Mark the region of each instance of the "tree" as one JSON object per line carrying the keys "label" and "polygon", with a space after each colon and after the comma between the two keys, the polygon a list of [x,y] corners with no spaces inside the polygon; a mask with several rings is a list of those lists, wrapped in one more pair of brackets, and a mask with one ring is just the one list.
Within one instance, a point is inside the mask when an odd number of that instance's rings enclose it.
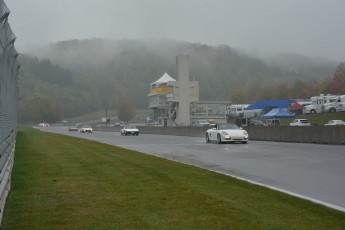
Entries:
{"label": "tree", "polygon": [[31,98],[22,99],[19,104],[19,117],[18,117],[20,122],[31,123],[48,122],[53,123],[58,121],[62,119],[63,115],[63,108],[46,97],[40,96],[35,96]]}
{"label": "tree", "polygon": [[344,62],[340,64],[339,64],[335,71],[331,85],[331,87],[332,93],[337,94],[345,94],[345,62]]}
{"label": "tree", "polygon": [[134,105],[133,103],[127,95],[123,94],[119,96],[117,102],[117,110],[118,118],[122,121],[128,122],[129,121],[134,118],[136,114],[136,110]]}
{"label": "tree", "polygon": [[248,103],[248,95],[243,89],[239,88],[235,88],[230,91],[230,101],[235,104]]}
{"label": "tree", "polygon": [[304,81],[298,79],[297,81],[296,79],[290,90],[291,94],[293,98],[302,98],[306,96],[307,95],[302,95],[302,91],[306,84]]}
{"label": "tree", "polygon": [[280,84],[274,87],[273,92],[273,98],[274,100],[289,99],[289,88],[287,83],[283,83],[281,84]]}

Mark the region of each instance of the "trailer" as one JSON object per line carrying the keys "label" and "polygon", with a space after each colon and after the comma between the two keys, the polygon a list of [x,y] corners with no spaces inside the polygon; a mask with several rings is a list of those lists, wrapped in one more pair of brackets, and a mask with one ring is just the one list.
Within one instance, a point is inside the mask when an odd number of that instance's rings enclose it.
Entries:
{"label": "trailer", "polygon": [[303,114],[310,114],[321,113],[330,112],[328,113],[336,112],[345,111],[345,95],[329,95],[331,94],[325,95],[321,94],[320,96],[315,96],[311,97],[311,104],[303,107]]}
{"label": "trailer", "polygon": [[345,111],[345,95],[339,95],[341,96],[337,96],[337,98],[333,99],[328,103],[325,103],[324,107],[324,111],[327,112],[340,112]]}

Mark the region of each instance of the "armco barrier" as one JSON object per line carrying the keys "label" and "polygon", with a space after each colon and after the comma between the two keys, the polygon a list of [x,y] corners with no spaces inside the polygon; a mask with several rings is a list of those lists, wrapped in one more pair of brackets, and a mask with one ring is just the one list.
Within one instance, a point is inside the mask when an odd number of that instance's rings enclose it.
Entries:
{"label": "armco barrier", "polygon": [[[345,144],[345,126],[318,126],[302,127],[280,126],[275,127],[242,127],[248,131],[250,140],[276,141],[285,142],[316,143],[321,144]],[[201,127],[164,127],[144,126],[140,126],[139,129],[141,134],[151,134],[168,135],[187,136],[204,137],[206,132],[207,128]],[[95,130],[104,131],[120,131],[120,128],[106,127],[108,128],[95,128]]]}

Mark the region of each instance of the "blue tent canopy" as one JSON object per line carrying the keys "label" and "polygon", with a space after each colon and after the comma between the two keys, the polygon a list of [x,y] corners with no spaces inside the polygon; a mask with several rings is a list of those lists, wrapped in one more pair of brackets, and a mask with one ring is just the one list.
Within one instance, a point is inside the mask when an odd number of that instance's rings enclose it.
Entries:
{"label": "blue tent canopy", "polygon": [[274,106],[278,108],[288,108],[290,101],[288,100],[271,100],[269,101],[258,101],[245,108],[245,110],[249,110],[264,109],[266,107],[270,106]]}
{"label": "blue tent canopy", "polygon": [[290,113],[289,113],[283,109],[281,108],[274,108],[276,109],[272,109],[271,111],[264,115],[263,115],[259,117],[269,119],[280,118],[295,118],[295,115]]}

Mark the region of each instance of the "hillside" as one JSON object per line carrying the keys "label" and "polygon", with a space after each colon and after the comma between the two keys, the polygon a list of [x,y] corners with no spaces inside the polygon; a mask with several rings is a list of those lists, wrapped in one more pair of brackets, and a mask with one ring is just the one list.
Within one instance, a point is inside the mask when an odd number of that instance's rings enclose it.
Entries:
{"label": "hillside", "polygon": [[[59,42],[36,50],[27,55],[20,55],[22,81],[20,86],[21,92],[22,105],[28,104],[32,100],[38,100],[38,105],[47,104],[55,110],[54,114],[58,113],[60,117],[78,115],[107,108],[116,109],[116,99],[121,95],[126,95],[138,109],[146,109],[148,105],[147,96],[151,82],[155,81],[166,72],[176,79],[176,56],[182,54],[190,54],[190,76],[200,82],[200,100],[230,100],[231,92],[244,91],[249,87],[255,86],[257,91],[266,90],[280,84],[292,85],[298,82],[315,82],[331,77],[338,63],[317,61],[310,59],[298,67],[299,71],[286,69],[278,65],[272,65],[265,61],[243,54],[235,49],[225,45],[215,46],[166,40],[122,40],[118,41],[99,39],[92,40],[74,40]],[[262,98],[254,95],[249,100]],[[27,119],[22,115],[23,120],[32,120],[33,116]]]}

